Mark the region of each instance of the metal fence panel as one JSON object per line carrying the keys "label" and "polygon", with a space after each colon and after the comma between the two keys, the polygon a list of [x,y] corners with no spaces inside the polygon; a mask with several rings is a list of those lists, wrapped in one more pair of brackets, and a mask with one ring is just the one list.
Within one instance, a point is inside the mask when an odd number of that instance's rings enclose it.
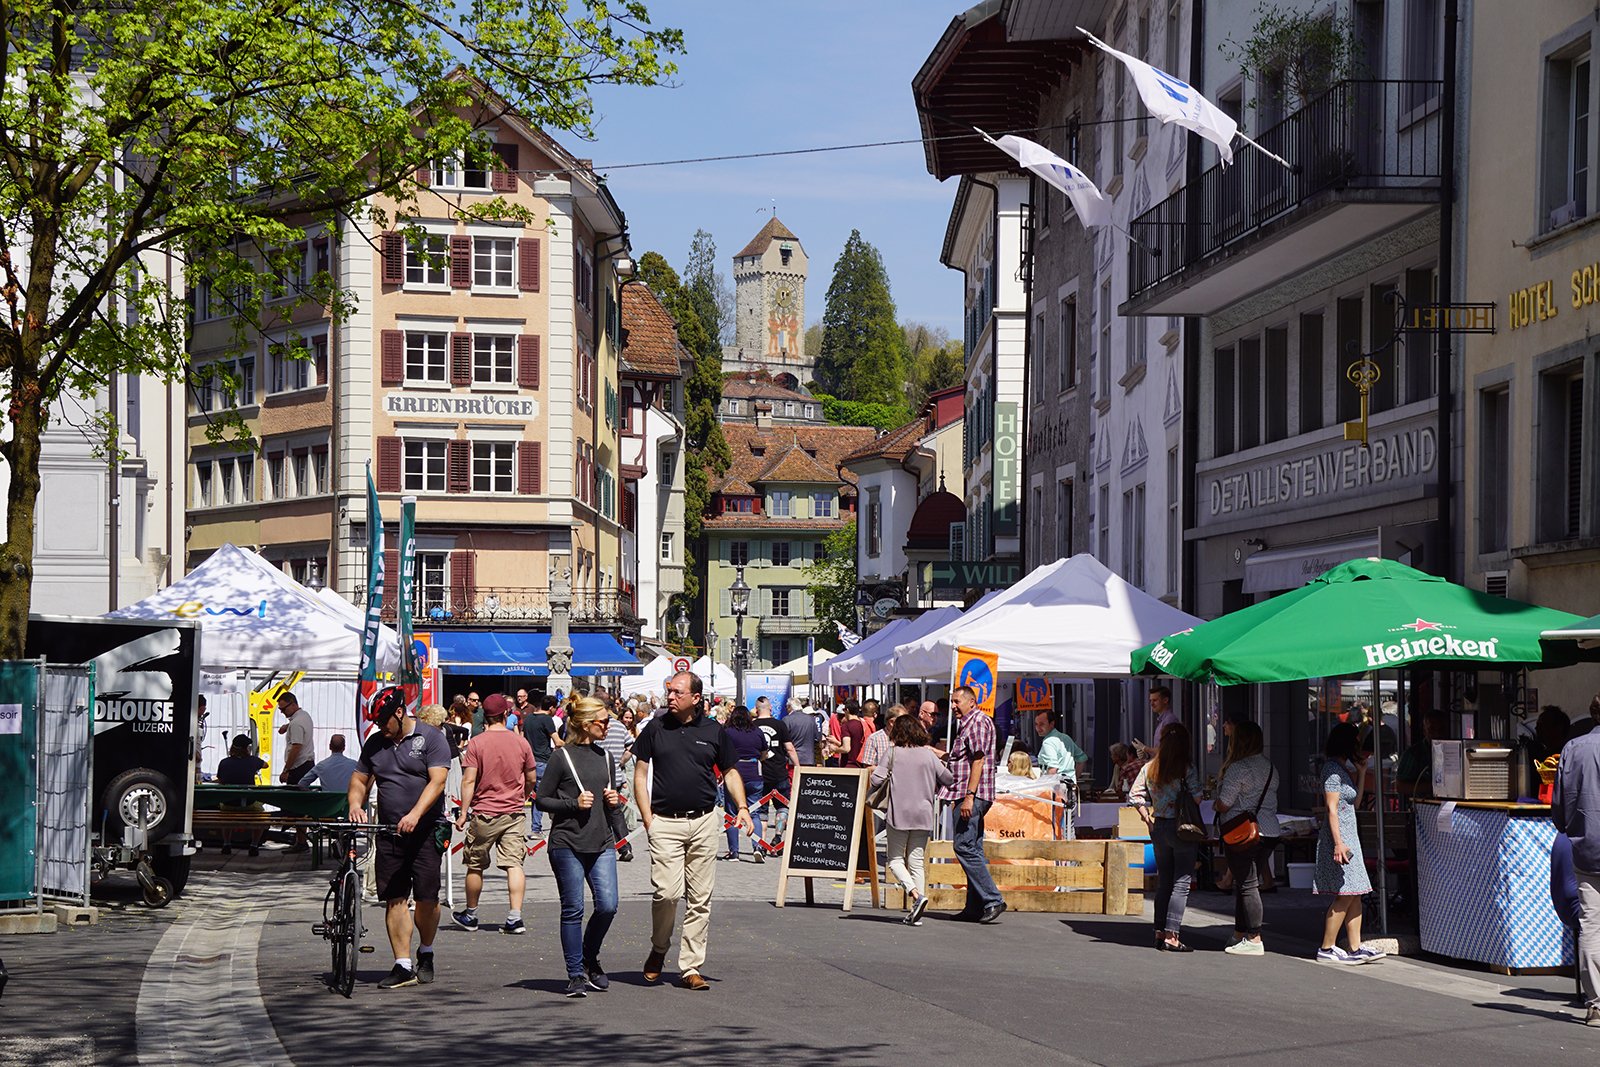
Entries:
{"label": "metal fence panel", "polygon": [[50,665],[45,667],[40,722],[39,765],[40,893],[47,897],[80,902],[87,907],[90,881],[89,858],[92,768],[92,667],[85,665],[72,666]]}
{"label": "metal fence panel", "polygon": [[11,902],[37,903],[37,835],[38,699],[41,663],[30,661],[0,661],[0,904]]}

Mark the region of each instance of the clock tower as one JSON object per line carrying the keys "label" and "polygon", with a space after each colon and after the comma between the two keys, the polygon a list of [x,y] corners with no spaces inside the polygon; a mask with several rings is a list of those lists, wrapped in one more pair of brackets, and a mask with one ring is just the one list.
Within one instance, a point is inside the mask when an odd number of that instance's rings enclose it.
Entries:
{"label": "clock tower", "polygon": [[805,315],[804,294],[809,261],[797,237],[774,215],[751,241],[733,257],[736,304],[735,344],[724,349],[723,369],[727,372],[765,370],[776,379],[793,378],[793,384],[803,386],[813,378],[815,354],[804,351]]}

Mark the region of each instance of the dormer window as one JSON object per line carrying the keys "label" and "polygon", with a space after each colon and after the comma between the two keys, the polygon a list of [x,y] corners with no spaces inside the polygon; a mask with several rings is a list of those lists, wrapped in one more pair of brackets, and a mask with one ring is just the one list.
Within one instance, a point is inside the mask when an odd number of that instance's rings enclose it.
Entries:
{"label": "dormer window", "polygon": [[757,458],[764,457],[766,450],[765,446],[751,445],[751,454]]}

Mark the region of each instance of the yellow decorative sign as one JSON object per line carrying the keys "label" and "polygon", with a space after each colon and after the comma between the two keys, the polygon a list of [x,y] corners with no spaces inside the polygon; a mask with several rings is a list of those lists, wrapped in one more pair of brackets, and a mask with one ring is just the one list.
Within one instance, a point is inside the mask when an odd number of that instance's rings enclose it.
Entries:
{"label": "yellow decorative sign", "polygon": [[1546,280],[1510,293],[1508,303],[1508,317],[1511,330],[1519,329],[1557,316],[1559,310],[1554,297],[1553,280]]}

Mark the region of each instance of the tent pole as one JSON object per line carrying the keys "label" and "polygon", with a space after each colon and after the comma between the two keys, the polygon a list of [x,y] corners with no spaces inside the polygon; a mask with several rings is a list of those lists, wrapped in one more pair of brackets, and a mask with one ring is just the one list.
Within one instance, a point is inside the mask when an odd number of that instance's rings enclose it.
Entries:
{"label": "tent pole", "polygon": [[1385,800],[1381,732],[1383,724],[1380,684],[1380,672],[1375,670],[1372,674],[1372,689],[1374,714],[1373,743],[1373,756],[1376,766],[1376,866],[1378,880],[1380,931],[1383,936],[1388,937],[1387,890],[1387,871],[1385,859],[1385,845],[1384,810]]}

